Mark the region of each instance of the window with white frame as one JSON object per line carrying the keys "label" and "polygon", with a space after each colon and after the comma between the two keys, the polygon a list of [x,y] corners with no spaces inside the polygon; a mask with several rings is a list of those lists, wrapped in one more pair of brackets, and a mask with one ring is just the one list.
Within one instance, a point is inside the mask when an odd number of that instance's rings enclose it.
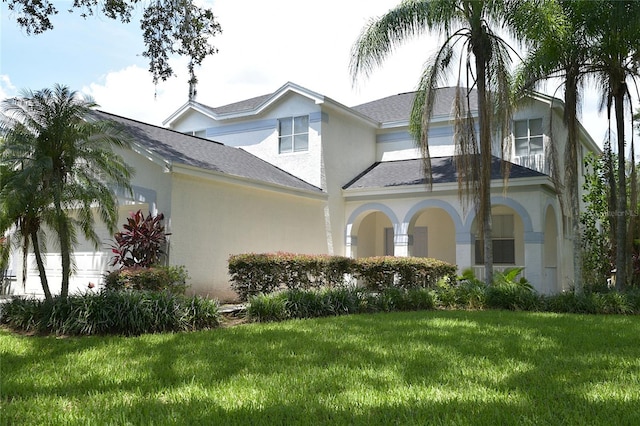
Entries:
{"label": "window with white frame", "polygon": [[539,154],[543,154],[543,127],[542,118],[538,118],[534,119],[514,120],[514,136],[515,152],[516,156],[525,156]]}
{"label": "window with white frame", "polygon": [[309,137],[309,116],[286,117],[278,120],[279,126],[279,153],[290,153],[295,152],[308,151]]}
{"label": "window with white frame", "polygon": [[[492,215],[493,253],[493,260],[494,264],[508,264],[515,265],[515,249],[514,226],[514,215]],[[484,264],[484,241],[481,239],[476,239],[475,244],[475,264]]]}

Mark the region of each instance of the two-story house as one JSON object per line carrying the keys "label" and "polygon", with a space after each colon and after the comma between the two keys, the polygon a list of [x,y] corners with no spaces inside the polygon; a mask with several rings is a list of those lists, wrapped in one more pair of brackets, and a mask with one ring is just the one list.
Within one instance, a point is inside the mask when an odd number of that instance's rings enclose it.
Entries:
{"label": "two-story house", "polygon": [[[478,277],[483,278],[482,253],[473,206],[466,206],[459,198],[454,156],[452,107],[454,88],[439,88],[429,135],[433,175],[431,190],[426,184],[420,153],[407,129],[414,93],[399,94],[350,108],[332,99],[289,82],[273,93],[215,108],[191,100],[165,120],[166,129],[107,114],[103,115],[124,125],[135,140],[132,149],[121,152],[137,172],[132,182],[135,192],[133,199],[122,198],[121,216],[138,209],[164,213],[171,234],[168,263],[187,266],[193,292],[230,300],[235,297],[228,284],[227,257],[236,253],[282,251],[314,254],[325,253],[358,257],[387,255],[435,257],[458,265],[460,270],[473,267]],[[550,175],[549,147],[563,154],[566,134],[562,120],[563,102],[544,95],[536,95],[519,107],[513,118],[511,168],[507,187],[500,173],[500,160],[496,156],[492,178],[494,260],[496,269],[525,266],[524,274],[540,292],[555,293],[572,285],[572,247],[567,222]],[[73,281],[79,289],[89,280],[97,281],[107,267],[109,251],[95,253],[86,246],[76,250],[77,273]],[[581,126],[581,154],[600,150]],[[29,290],[35,292],[40,286],[35,268],[29,272]],[[561,155],[556,173],[563,171]],[[50,259],[47,265],[58,265],[56,259]]]}

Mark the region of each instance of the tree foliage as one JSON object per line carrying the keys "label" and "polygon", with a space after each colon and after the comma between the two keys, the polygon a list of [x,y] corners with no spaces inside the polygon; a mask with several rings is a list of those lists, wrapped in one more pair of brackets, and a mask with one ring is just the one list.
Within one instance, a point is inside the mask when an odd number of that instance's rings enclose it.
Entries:
{"label": "tree foliage", "polygon": [[[207,56],[217,53],[217,49],[210,43],[210,39],[222,31],[211,9],[201,7],[193,0],[74,0],[69,7],[69,12],[78,11],[81,17],[86,18],[101,12],[106,17],[126,23],[130,23],[135,7],[145,4],[142,18],[140,24],[146,49],[141,55],[149,59],[149,69],[156,85],[159,81],[164,81],[174,74],[169,62],[169,56],[175,54],[186,56],[189,60],[190,85],[194,88],[197,81],[194,70]],[[16,21],[28,34],[39,34],[54,28],[51,17],[59,12],[51,0],[1,0],[8,4],[9,10],[14,12]]]}
{"label": "tree foliage", "polygon": [[94,229],[97,217],[114,233],[118,216],[118,204],[112,188],[117,187],[130,191],[129,180],[133,170],[113,151],[113,147],[126,147],[128,139],[113,122],[99,119],[91,110],[97,105],[90,99],[82,97],[65,86],[56,85],[53,89],[43,89],[36,92],[24,91],[21,97],[7,99],[2,102],[0,160],[2,175],[2,208],[8,218],[2,220],[2,232],[6,231],[9,223],[16,224],[25,240],[29,236],[36,254],[41,280],[46,294],[46,275],[38,259],[37,249],[41,246],[35,239],[43,223],[56,234],[61,256],[62,270],[61,297],[67,297],[72,266],[71,254],[76,243],[78,231],[97,248],[101,242]]}

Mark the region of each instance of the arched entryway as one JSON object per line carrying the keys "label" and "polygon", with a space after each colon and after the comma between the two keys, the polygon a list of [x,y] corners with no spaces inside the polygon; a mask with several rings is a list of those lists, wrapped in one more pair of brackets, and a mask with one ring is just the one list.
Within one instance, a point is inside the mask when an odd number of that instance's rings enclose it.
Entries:
{"label": "arched entryway", "polygon": [[410,221],[408,229],[409,239],[409,255],[419,257],[429,257],[445,261],[456,265],[456,228],[453,220],[447,211],[441,208],[433,207],[423,209],[416,213]]}
{"label": "arched entryway", "polygon": [[360,208],[353,212],[347,223],[346,244],[346,255],[351,257],[358,258],[390,255],[394,255],[394,248],[395,228],[397,225],[397,220],[392,211],[383,205],[367,205]]}

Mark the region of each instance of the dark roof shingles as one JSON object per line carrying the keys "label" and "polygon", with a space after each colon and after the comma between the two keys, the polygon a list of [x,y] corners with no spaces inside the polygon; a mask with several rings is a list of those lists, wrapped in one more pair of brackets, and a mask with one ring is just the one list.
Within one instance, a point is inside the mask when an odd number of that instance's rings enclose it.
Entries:
{"label": "dark roof shingles", "polygon": [[[343,189],[385,188],[408,185],[423,185],[427,183],[424,173],[422,159],[404,160],[380,162],[375,163],[343,187]],[[458,176],[455,164],[455,157],[440,157],[431,159],[432,184],[457,182]],[[510,168],[509,179],[547,176],[534,170],[511,163]],[[501,160],[497,157],[493,157],[491,175],[492,180],[502,179]]]}
{"label": "dark roof shingles", "polygon": [[[352,107],[356,111],[381,123],[395,122],[400,121],[408,121],[411,113],[415,96],[415,92],[409,92],[383,98]],[[437,89],[435,102],[433,108],[433,117],[451,114],[456,94],[456,87],[446,87]],[[472,110],[476,110],[477,106],[477,90],[471,90],[469,100]],[[467,90],[465,87],[460,90]]]}
{"label": "dark roof shingles", "polygon": [[219,172],[225,174],[307,191],[322,192],[319,188],[304,181],[241,149],[227,146],[217,142],[188,135],[172,130],[144,123],[103,112],[98,112],[105,118],[121,124],[134,141],[163,158],[171,162]]}

